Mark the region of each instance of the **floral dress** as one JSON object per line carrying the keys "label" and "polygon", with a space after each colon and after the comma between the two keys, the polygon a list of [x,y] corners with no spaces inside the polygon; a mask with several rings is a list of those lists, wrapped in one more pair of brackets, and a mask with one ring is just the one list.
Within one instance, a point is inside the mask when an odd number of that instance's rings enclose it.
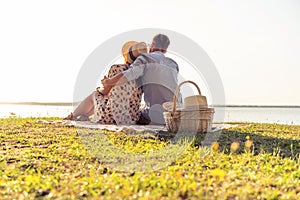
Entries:
{"label": "floral dress", "polygon": [[[96,91],[94,104],[95,112],[95,121],[96,121],[102,124],[135,124],[139,120],[140,116],[140,109],[139,111],[142,95],[142,89],[137,87],[136,81],[131,81],[124,84],[114,86],[107,95],[103,95]],[[111,66],[108,74],[108,78],[110,78],[117,74],[122,72],[127,69],[128,69],[128,65],[124,64],[119,64]]]}

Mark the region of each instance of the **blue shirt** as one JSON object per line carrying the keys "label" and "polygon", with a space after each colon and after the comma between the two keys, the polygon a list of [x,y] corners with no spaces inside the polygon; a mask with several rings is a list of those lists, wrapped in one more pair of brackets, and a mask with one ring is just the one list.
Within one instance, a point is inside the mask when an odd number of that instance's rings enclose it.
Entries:
{"label": "blue shirt", "polygon": [[[123,72],[122,72],[128,81],[134,80],[138,80],[139,86],[143,86],[144,97],[147,107],[151,108],[150,107],[156,104],[160,105],[165,102],[173,101],[174,94],[178,83],[178,78],[177,78],[179,70],[178,65],[175,61],[170,58],[166,57],[162,52],[156,51],[155,52],[142,54],[136,59],[134,63],[130,65],[129,69]],[[179,93],[179,100],[181,103],[181,96]]]}

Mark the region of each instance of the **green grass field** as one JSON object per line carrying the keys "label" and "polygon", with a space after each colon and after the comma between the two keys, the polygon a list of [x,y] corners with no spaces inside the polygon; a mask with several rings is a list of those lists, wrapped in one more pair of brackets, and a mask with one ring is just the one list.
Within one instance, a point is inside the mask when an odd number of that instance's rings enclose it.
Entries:
{"label": "green grass field", "polygon": [[[145,137],[122,133],[106,132],[55,125],[38,124],[36,118],[12,118],[0,119],[0,139],[1,143],[0,152],[0,199],[86,199],[229,199],[300,199],[300,126],[293,126],[270,124],[248,124],[222,131],[218,141],[207,148],[202,148],[201,143],[205,135],[200,135],[190,143],[182,143],[184,149],[165,138],[149,136]],[[151,160],[149,166],[140,166],[133,162],[132,156],[136,156],[138,163],[143,163],[143,159],[147,158]],[[110,152],[106,149],[110,146],[114,151]],[[120,164],[116,167],[111,163]],[[175,155],[165,157],[161,155]],[[152,167],[157,170],[148,170]],[[96,137],[101,135],[106,137]],[[120,150],[120,154],[116,149]],[[167,154],[171,152],[175,154]]]}

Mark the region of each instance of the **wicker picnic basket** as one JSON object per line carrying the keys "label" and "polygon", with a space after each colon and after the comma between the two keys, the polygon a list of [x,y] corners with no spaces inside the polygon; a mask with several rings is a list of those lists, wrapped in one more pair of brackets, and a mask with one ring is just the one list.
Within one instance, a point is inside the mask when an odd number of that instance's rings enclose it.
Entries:
{"label": "wicker picnic basket", "polygon": [[[180,108],[177,104],[177,97],[179,93],[179,90],[182,85],[186,83],[190,83],[194,85],[197,89],[200,96],[201,96],[201,92],[197,84],[192,81],[185,81],[180,83],[176,89],[174,97],[172,102],[167,102],[162,105],[167,110],[164,114],[164,117],[168,131],[172,132],[176,132],[180,131],[185,132],[209,132],[211,129],[213,118],[214,112],[215,112],[213,108],[208,108],[207,106],[203,105],[187,107]],[[169,105],[172,104],[172,107]]]}

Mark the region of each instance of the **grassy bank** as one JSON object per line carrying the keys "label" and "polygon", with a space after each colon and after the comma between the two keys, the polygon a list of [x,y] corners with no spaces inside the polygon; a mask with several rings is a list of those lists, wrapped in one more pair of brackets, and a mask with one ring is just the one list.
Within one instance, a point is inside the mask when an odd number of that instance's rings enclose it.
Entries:
{"label": "grassy bank", "polygon": [[[187,199],[231,199],[235,198],[244,199],[300,199],[300,126],[291,126],[271,124],[248,124],[222,131],[217,143],[213,143],[209,152],[200,145],[206,135],[201,135],[182,152],[179,157],[160,170],[143,172],[131,171],[122,172],[112,167],[109,162],[99,159],[96,149],[101,153],[105,151],[105,146],[96,139],[87,144],[86,135],[104,134],[111,145],[123,150],[129,154],[151,155],[167,146],[171,148],[173,144],[167,138],[157,138],[152,136],[142,137],[122,133],[104,132],[100,133],[92,130],[86,130],[60,125],[48,125],[36,123],[37,119],[29,118],[9,118],[0,120],[0,139],[1,143],[0,152],[0,199],[60,198],[65,199],[95,198],[104,199]],[[91,143],[95,144],[93,153],[89,147]]]}

